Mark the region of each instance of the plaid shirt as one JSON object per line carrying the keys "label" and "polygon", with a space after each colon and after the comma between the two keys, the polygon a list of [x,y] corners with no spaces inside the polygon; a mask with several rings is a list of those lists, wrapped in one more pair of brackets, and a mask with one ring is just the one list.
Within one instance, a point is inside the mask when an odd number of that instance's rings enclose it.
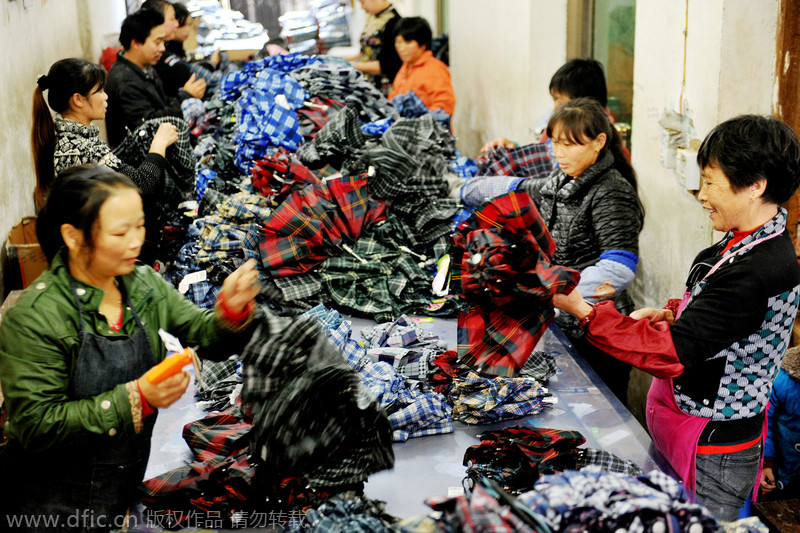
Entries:
{"label": "plaid shirt", "polygon": [[453,406],[453,417],[467,424],[485,424],[540,413],[546,406],[544,398],[550,395],[537,381],[526,378],[510,378],[496,377],[492,379],[486,379],[473,372],[469,372],[466,376],[455,378],[448,396]]}
{"label": "plaid shirt", "polygon": [[474,217],[461,224],[454,236],[453,260],[454,274],[451,279],[451,290],[457,294],[461,293],[471,306],[458,317],[458,351],[461,362],[473,367],[482,374],[508,377],[516,375],[527,359],[554,315],[550,300],[554,294],[571,292],[580,277],[576,270],[549,264],[555,245],[530,196],[523,193],[509,193],[490,202],[475,213]]}
{"label": "plaid shirt", "polygon": [[368,122],[386,118],[396,117],[397,112],[380,91],[373,85],[363,78],[360,72],[348,65],[324,63],[305,66],[292,71],[291,75],[296,79],[308,94],[315,96],[327,97],[348,104],[353,104],[365,114]]}
{"label": "plaid shirt", "polygon": [[133,132],[128,134],[123,140],[113,151],[114,155],[131,166],[138,167],[149,153],[150,146],[157,130],[162,123],[169,123],[176,126],[178,134],[178,140],[167,148],[165,153],[166,169],[164,192],[162,197],[165,203],[176,205],[186,199],[186,194],[194,189],[195,168],[196,160],[193,154],[190,140],[188,123],[182,119],[174,117],[162,117],[148,120],[144,122]]}
{"label": "plaid shirt", "polygon": [[[318,306],[306,313],[317,318],[325,329],[329,339],[337,346],[351,367],[358,372],[362,382],[388,414],[393,428],[393,441],[400,442],[415,437],[453,432],[452,411],[442,395],[433,393],[423,393],[416,389],[407,386],[404,379],[388,364],[370,360],[365,347],[351,339],[351,326],[335,311]],[[387,323],[375,327],[384,331],[392,325]]]}
{"label": "plaid shirt", "polygon": [[430,113],[436,121],[449,130],[450,128],[451,116],[441,109],[429,110],[412,89],[404,94],[398,94],[394,96],[390,102],[398,111],[400,116],[406,118],[416,118]]}
{"label": "plaid shirt", "polygon": [[621,529],[633,533],[644,533],[652,530],[652,524],[657,520],[667,524],[675,531],[690,531],[690,527],[699,531],[718,531],[719,523],[704,506],[687,502],[687,497],[679,483],[660,471],[655,470],[634,478],[613,473],[566,472],[545,476],[537,482],[532,490],[518,497],[518,501],[542,517],[554,531],[616,531]]}
{"label": "plaid shirt", "polygon": [[392,467],[394,460],[391,444],[391,425],[383,412],[360,383],[358,375],[346,365],[338,351],[322,337],[322,331],[314,317],[304,317],[284,322],[283,328],[275,325],[275,319],[267,317],[267,322],[258,326],[242,355],[245,363],[243,398],[253,414],[253,450],[264,462],[265,469],[280,478],[291,475],[305,478],[311,487],[339,487],[362,482],[372,473]]}
{"label": "plaid shirt", "polygon": [[277,202],[282,202],[294,187],[308,183],[320,184],[321,182],[311,171],[295,159],[294,155],[284,151],[280,151],[273,155],[254,162],[250,172],[251,182],[255,190],[264,196],[271,197]]}
{"label": "plaid shirt", "polygon": [[359,114],[357,105],[349,104],[340,110],[318,131],[313,142],[303,145],[298,152],[298,156],[302,162],[312,168],[316,168],[325,164],[330,164],[342,170],[344,174],[348,173],[347,168],[356,164],[360,157],[366,140],[360,128]]}
{"label": "plaid shirt", "polygon": [[515,148],[497,147],[488,153],[480,155],[476,160],[479,176],[510,176],[540,178],[547,177],[557,166],[556,161],[552,156],[546,143],[535,143]]}
{"label": "plaid shirt", "polygon": [[532,489],[535,481],[542,475],[568,470],[590,469],[594,471],[619,472],[628,475],[639,475],[644,473],[634,462],[623,460],[608,452],[589,448],[585,449],[577,448],[585,442],[584,436],[577,431],[563,431],[538,427],[514,426],[479,434],[481,444],[469,447],[464,454],[464,464],[468,466],[467,475],[475,484],[484,476],[494,480],[507,492],[515,494]]}
{"label": "plaid shirt", "polygon": [[311,105],[305,103],[303,107],[297,109],[298,118],[300,126],[300,131],[306,142],[312,141],[315,137],[318,131],[322,129],[331,119],[336,113],[344,107],[344,103],[325,97],[313,96],[310,101]]}
{"label": "plaid shirt", "polygon": [[452,498],[428,498],[426,503],[441,514],[436,521],[436,531],[463,531],[507,533],[535,533],[545,531],[534,529],[517,514],[494,498],[482,487],[476,486],[470,493]]}
{"label": "plaid shirt", "polygon": [[306,272],[329,256],[344,253],[341,247],[358,240],[363,230],[384,217],[385,204],[370,197],[367,192],[365,177],[352,176],[331,180],[324,184],[312,184],[292,193],[274,212],[264,227],[264,239],[261,245],[261,260],[272,276],[277,278]]}

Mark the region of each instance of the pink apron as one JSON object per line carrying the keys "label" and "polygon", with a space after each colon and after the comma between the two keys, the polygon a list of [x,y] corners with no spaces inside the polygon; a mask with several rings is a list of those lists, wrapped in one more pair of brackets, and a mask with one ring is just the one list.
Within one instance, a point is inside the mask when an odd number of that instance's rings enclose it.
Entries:
{"label": "pink apron", "polygon": [[[694,492],[696,491],[696,455],[699,439],[710,419],[690,415],[681,410],[674,396],[672,379],[663,379],[654,377],[647,396],[646,417],[648,427],[654,443],[686,485]],[[719,260],[704,277],[703,280],[712,274],[725,262],[745,250],[781,234],[782,230],[763,238],[758,239]],[[691,298],[691,292],[686,290],[675,319],[679,317]]]}

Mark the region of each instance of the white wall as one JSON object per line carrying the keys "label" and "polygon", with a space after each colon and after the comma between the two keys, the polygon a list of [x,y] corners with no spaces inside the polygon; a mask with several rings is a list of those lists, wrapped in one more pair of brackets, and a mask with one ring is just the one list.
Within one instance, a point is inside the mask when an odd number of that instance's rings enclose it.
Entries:
{"label": "white wall", "polygon": [[[661,131],[657,123],[665,107],[679,110],[683,72],[685,8],[684,2],[637,2],[632,135],[632,161],[639,178],[639,190],[646,208],[645,226],[640,238],[641,261],[634,288],[634,297],[639,305],[660,307],[669,298],[680,297],[689,267],[696,253],[720,237],[712,231],[707,214],[693,195],[680,185],[675,173],[660,165]],[[697,138],[701,139],[718,123],[741,113],[769,114],[771,110],[777,20],[780,0],[765,0],[757,2],[705,0],[690,3],[686,44],[686,85],[683,92],[685,110],[693,119]]]}
{"label": "white wall", "polygon": [[566,0],[504,0],[500,2],[487,2],[483,0],[459,0],[451,2],[449,16],[450,38],[450,68],[457,101],[453,122],[453,130],[458,140],[458,145],[464,154],[474,158],[484,142],[501,135],[524,144],[534,140],[534,132],[537,122],[552,109],[552,101],[548,91],[549,81],[554,71],[566,61]]}
{"label": "white wall", "polygon": [[[5,98],[4,105],[0,106],[0,208],[0,243],[4,243],[11,228],[23,217],[35,213],[32,197],[35,181],[30,145],[32,97],[37,75],[47,72],[53,62],[64,57],[84,57],[96,62],[99,57],[99,35],[119,27],[120,21],[116,5],[122,3],[121,14],[124,18],[124,2],[120,0],[62,0],[46,2],[41,0],[2,0],[0,4],[0,58],[0,92]],[[2,261],[0,265],[0,287],[4,287],[3,278]],[[0,256],[5,257],[5,246]]]}

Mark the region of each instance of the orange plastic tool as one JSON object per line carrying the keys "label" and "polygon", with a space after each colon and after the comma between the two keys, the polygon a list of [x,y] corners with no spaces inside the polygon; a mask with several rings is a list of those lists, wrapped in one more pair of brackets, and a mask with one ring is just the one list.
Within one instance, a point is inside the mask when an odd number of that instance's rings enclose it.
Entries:
{"label": "orange plastic tool", "polygon": [[146,378],[149,383],[153,384],[157,384],[178,373],[187,365],[192,363],[193,361],[191,348],[185,348],[183,352],[178,352],[166,358],[160,363],[146,373]]}

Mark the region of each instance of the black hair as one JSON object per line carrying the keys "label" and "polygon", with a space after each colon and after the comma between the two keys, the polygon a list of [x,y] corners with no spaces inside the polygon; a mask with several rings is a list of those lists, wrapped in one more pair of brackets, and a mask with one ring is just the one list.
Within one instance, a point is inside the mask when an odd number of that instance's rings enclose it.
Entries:
{"label": "black hair", "polygon": [[166,16],[165,12],[167,7],[170,6],[174,7],[173,4],[166,0],[145,0],[140,7],[140,9],[150,9],[155,10],[162,14],[162,16]]}
{"label": "black hair", "polygon": [[756,115],[741,115],[723,122],[715,127],[705,138],[698,152],[697,162],[701,169],[711,166],[717,166],[727,177],[734,191],[738,191],[751,185],[762,179],[766,179],[766,188],[762,197],[765,201],[779,205],[789,200],[797,189],[800,182],[800,146],[796,133],[785,123],[775,118]]}
{"label": "black hair", "polygon": [[165,22],[163,13],[157,10],[145,8],[127,16],[122,23],[119,40],[125,50],[129,50],[133,39],[142,44],[147,40],[153,28],[162,24]]}
{"label": "black hair", "polygon": [[551,78],[549,89],[550,93],[557,92],[568,95],[570,99],[582,97],[591,97],[598,101],[603,107],[607,107],[607,88],[604,71],[602,65],[598,60],[588,59],[573,59],[567,62],[558,69]]}
{"label": "black hair", "polygon": [[184,26],[186,22],[190,17],[190,12],[184,4],[180,2],[173,2],[172,5],[174,9],[176,19],[180,27]]}
{"label": "black hair", "polygon": [[604,109],[596,99],[585,97],[569,100],[554,112],[547,125],[547,136],[553,138],[554,131],[557,125],[570,142],[582,145],[596,138],[603,132],[606,136],[606,142],[598,155],[598,159],[604,157],[606,153],[610,151],[614,158],[614,166],[636,191],[637,187],[636,173],[622,150],[622,142],[619,134],[609,120]]}
{"label": "black hair", "polygon": [[396,26],[396,35],[400,35],[405,41],[416,41],[421,46],[425,46],[426,50],[431,50],[432,46],[432,31],[428,22],[423,17],[405,17],[400,19]]}
{"label": "black hair", "polygon": [[58,251],[65,245],[61,233],[61,225],[70,224],[82,232],[86,245],[92,250],[94,243],[94,232],[101,207],[114,192],[123,188],[140,191],[131,179],[102,165],[79,165],[63,170],[55,182],[45,205],[38,213],[37,224],[37,238],[47,259],[51,261]]}
{"label": "black hair", "polygon": [[[61,114],[69,110],[71,97],[76,93],[88,98],[96,86],[99,90],[104,87],[106,76],[105,69],[101,66],[80,58],[66,58],[58,61],[51,66],[47,74],[39,77],[33,95],[32,125],[31,142],[37,181],[34,197],[37,208],[42,206],[55,177],[54,166],[54,153],[56,138],[54,121],[49,109]],[[46,104],[44,96],[44,90],[48,90]]]}

